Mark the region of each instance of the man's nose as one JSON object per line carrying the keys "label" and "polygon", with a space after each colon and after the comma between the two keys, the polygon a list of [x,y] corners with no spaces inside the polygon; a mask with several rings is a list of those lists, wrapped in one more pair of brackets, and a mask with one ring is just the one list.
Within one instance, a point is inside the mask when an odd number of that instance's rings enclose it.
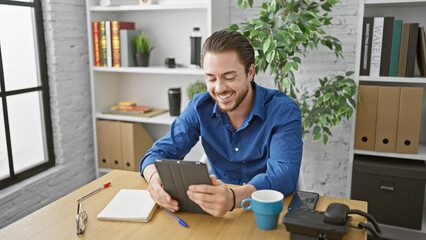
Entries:
{"label": "man's nose", "polygon": [[221,79],[217,79],[215,88],[216,92],[222,93],[226,91],[227,88],[225,80]]}

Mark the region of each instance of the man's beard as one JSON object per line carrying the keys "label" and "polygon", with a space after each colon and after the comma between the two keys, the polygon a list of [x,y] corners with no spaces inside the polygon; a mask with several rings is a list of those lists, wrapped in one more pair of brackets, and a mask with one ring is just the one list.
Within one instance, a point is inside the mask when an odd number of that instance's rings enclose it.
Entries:
{"label": "man's beard", "polygon": [[[235,94],[237,98],[236,97],[235,103],[230,110],[226,110],[221,107],[219,101],[215,100],[218,98],[217,94],[214,96],[209,92],[211,96],[216,102],[219,109],[223,112],[231,112],[235,110],[240,106],[242,102],[245,98],[247,95],[249,91],[249,87],[245,89],[244,90],[241,94],[236,94],[238,93],[234,91],[234,95]],[[225,94],[229,92],[225,92],[221,94]]]}

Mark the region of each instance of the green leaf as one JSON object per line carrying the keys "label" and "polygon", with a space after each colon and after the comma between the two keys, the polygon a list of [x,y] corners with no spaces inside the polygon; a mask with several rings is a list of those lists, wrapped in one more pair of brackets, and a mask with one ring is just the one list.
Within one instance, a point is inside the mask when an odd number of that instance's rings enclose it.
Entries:
{"label": "green leaf", "polygon": [[349,94],[352,94],[352,91],[350,87],[344,87],[344,91]]}
{"label": "green leaf", "polygon": [[323,141],[324,145],[327,145],[328,139],[328,137],[325,133],[323,136]]}
{"label": "green leaf", "polygon": [[318,134],[315,134],[313,138],[313,142],[318,141],[321,137],[321,133],[316,133]]}
{"label": "green leaf", "polygon": [[315,18],[315,14],[311,13],[313,12],[307,11],[306,13],[302,15],[302,19],[306,21],[309,21]]}
{"label": "green leaf", "polygon": [[229,29],[233,31],[235,31],[239,30],[239,26],[236,24],[234,24],[230,26]]}
{"label": "green leaf", "polygon": [[290,30],[291,30],[296,33],[302,33],[302,32],[298,25],[293,23],[290,25]]}
{"label": "green leaf", "polygon": [[301,64],[301,59],[298,57],[293,57],[292,60],[297,63],[300,64]]}
{"label": "green leaf", "polygon": [[331,98],[332,94],[330,93],[326,93],[324,97],[324,100],[327,101]]}
{"label": "green leaf", "polygon": [[292,63],[290,62],[286,62],[285,67],[284,65],[285,72],[289,72],[291,67],[292,67]]}
{"label": "green leaf", "polygon": [[268,50],[270,46],[271,42],[272,41],[268,39],[268,40],[265,41],[263,45],[263,51],[265,54]]}
{"label": "green leaf", "polygon": [[315,126],[312,133],[315,135],[315,134],[320,133],[321,129],[319,126]]}
{"label": "green leaf", "polygon": [[327,0],[327,3],[331,4],[329,5],[334,5],[340,1],[338,0]]}

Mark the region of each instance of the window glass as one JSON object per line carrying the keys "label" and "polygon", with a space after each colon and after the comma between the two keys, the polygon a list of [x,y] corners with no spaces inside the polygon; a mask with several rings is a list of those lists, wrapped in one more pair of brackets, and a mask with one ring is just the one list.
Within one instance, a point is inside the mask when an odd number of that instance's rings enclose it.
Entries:
{"label": "window glass", "polygon": [[45,144],[43,139],[45,134],[42,125],[43,120],[41,95],[38,91],[28,93],[15,95],[7,97],[9,120],[14,167],[16,173],[22,172],[22,171],[39,164],[48,161],[44,153]]}
{"label": "window glass", "polygon": [[[9,177],[9,167],[7,151],[6,138],[5,134],[4,125],[3,108],[1,102],[0,104],[0,152],[0,179],[4,178]],[[0,100],[2,99],[1,97]]]}
{"label": "window glass", "polygon": [[23,6],[0,5],[0,42],[2,49],[2,55],[3,69],[5,81],[6,91],[39,86],[39,80],[38,67],[35,32],[34,23],[34,8]]}

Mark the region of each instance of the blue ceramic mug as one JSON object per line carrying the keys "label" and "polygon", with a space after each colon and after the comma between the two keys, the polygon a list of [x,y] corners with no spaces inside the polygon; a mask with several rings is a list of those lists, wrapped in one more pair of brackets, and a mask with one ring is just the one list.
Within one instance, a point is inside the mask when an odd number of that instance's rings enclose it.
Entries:
{"label": "blue ceramic mug", "polygon": [[[251,210],[254,212],[257,226],[261,229],[266,230],[271,230],[276,228],[277,226],[279,216],[283,208],[283,201],[284,195],[278,191],[272,190],[260,190],[252,193],[251,198],[245,199],[241,203],[242,208],[246,210]],[[244,205],[247,201],[249,204],[246,208]]]}

